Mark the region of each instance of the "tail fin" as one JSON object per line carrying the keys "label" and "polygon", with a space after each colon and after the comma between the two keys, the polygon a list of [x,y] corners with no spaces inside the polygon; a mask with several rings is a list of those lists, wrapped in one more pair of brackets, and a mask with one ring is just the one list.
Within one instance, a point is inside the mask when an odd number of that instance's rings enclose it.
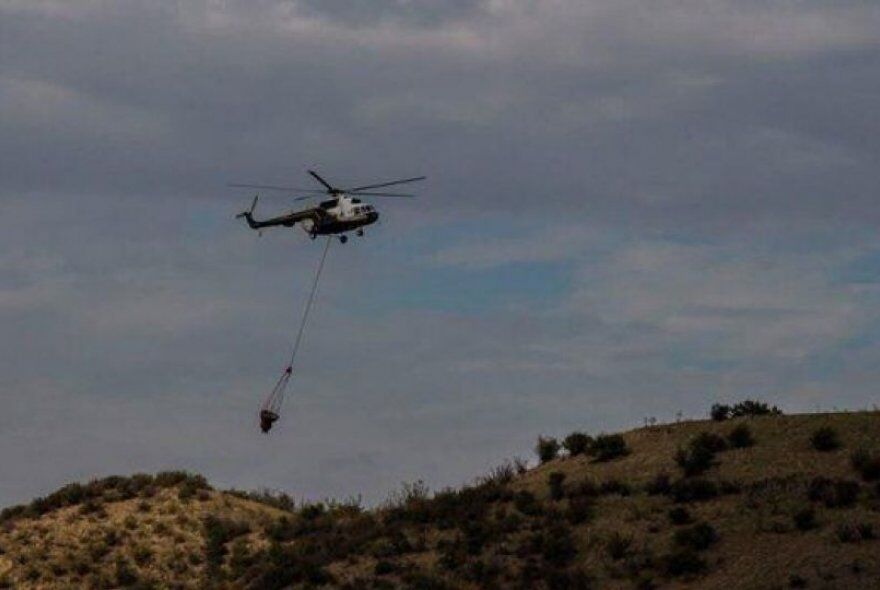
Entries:
{"label": "tail fin", "polygon": [[254,220],[252,216],[253,211],[254,211],[258,201],[258,195],[256,195],[253,200],[250,209],[246,211],[239,213],[235,218],[244,218],[248,224],[252,229],[258,229],[259,227]]}

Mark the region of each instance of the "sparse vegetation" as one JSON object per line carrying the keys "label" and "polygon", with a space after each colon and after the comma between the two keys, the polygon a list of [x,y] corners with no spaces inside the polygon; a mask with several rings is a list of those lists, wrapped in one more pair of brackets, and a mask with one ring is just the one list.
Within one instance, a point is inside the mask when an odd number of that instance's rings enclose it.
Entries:
{"label": "sparse vegetation", "polygon": [[[6,509],[0,529],[0,581],[8,587],[33,590],[57,579],[62,587],[107,588],[310,588],[327,587],[366,590],[409,588],[502,588],[548,590],[589,588],[730,587],[729,580],[750,578],[736,552],[747,546],[767,563],[767,587],[779,588],[798,584],[790,553],[795,545],[804,560],[821,556],[839,587],[860,587],[878,564],[870,558],[878,525],[875,488],[860,482],[880,449],[880,430],[874,414],[781,417],[777,419],[690,422],[631,431],[605,447],[612,450],[605,460],[549,461],[531,471],[521,462],[507,462],[462,489],[429,490],[421,481],[405,485],[379,507],[365,510],[357,500],[298,503],[277,492],[215,492],[201,478],[176,472],[71,485],[30,504]],[[804,440],[824,424],[837,430],[858,453],[817,453]],[[672,456],[677,448],[706,450],[713,459],[705,472],[682,477]],[[600,459],[598,449],[571,434],[560,445],[570,457],[585,454]],[[797,543],[786,543],[786,535],[797,535]]]}

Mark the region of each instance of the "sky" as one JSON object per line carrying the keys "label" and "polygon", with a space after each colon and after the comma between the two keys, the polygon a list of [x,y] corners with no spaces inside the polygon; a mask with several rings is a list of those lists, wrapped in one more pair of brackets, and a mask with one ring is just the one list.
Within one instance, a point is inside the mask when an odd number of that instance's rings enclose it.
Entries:
{"label": "sky", "polygon": [[[202,472],[218,487],[282,489],[300,499],[359,497],[375,505],[404,483],[421,479],[433,489],[462,484],[513,456],[530,457],[536,436],[635,428],[647,417],[705,416],[712,403],[758,397],[792,412],[873,407],[880,378],[880,165],[880,5],[873,1],[631,0],[399,0],[193,1],[3,0],[0,8],[0,506],[28,500],[72,480],[176,468]],[[234,215],[248,205],[253,193],[226,187],[229,181],[308,186],[311,167],[342,187],[423,174],[416,199],[376,200],[382,219],[361,238],[333,244],[282,417],[270,436],[259,434],[256,412],[283,367],[321,249],[298,229],[252,233]],[[291,209],[290,196],[265,194],[256,212],[266,216]]]}

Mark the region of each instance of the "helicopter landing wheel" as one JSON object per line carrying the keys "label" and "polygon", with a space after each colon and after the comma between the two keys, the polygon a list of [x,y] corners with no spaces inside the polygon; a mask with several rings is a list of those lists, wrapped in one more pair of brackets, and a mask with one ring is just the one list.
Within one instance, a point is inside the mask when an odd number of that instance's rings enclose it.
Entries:
{"label": "helicopter landing wheel", "polygon": [[340,243],[344,244],[348,241],[348,237],[344,235],[340,235],[342,236],[339,236]]}
{"label": "helicopter landing wheel", "polygon": [[359,229],[355,232],[358,237],[362,237],[364,236],[364,232],[363,229]]}
{"label": "helicopter landing wheel", "polygon": [[311,240],[315,240],[317,236],[318,235],[314,233],[310,233],[309,236]]}

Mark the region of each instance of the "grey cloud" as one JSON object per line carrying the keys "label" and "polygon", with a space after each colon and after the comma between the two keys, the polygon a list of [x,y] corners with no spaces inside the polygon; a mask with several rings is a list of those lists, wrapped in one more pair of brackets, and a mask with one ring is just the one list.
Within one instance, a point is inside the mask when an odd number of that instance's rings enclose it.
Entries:
{"label": "grey cloud", "polygon": [[382,0],[378,1],[364,0],[300,0],[292,3],[305,15],[314,15],[356,28],[368,27],[387,22],[409,24],[426,27],[442,25],[450,22],[473,18],[485,13],[488,2],[484,0],[455,0],[443,2],[433,2],[425,0]]}

